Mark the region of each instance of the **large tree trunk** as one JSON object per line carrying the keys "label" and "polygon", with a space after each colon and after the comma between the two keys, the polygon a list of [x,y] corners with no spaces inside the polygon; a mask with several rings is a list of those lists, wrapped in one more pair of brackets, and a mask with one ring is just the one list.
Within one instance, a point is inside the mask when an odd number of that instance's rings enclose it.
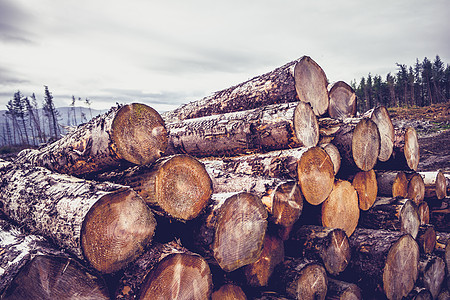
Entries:
{"label": "large tree trunk", "polygon": [[319,138],[319,132],[317,120],[310,106],[302,102],[278,104],[248,110],[179,121],[166,124],[169,134],[169,143],[167,154],[185,153],[199,157],[214,156],[229,156],[254,152],[263,152],[300,147],[309,147],[317,145]]}
{"label": "large tree trunk", "polygon": [[440,200],[447,197],[447,181],[445,177],[443,172],[439,170],[440,171],[424,172],[419,172],[423,179],[425,187],[425,198],[436,198]]}
{"label": "large tree trunk", "polygon": [[231,272],[241,267],[255,262],[260,256],[267,226],[267,211],[259,197],[249,193],[238,193],[236,194],[213,194],[212,202],[208,208],[206,214],[201,218],[192,238],[196,250],[202,254],[207,258],[214,257],[214,261],[226,272]]}
{"label": "large tree trunk", "polygon": [[176,242],[171,242],[164,244],[154,244],[148,249],[136,260],[125,268],[123,275],[119,281],[118,287],[116,291],[116,299],[157,299],[162,298],[169,299],[208,299],[212,291],[212,276],[208,264],[202,257],[183,248]]}
{"label": "large tree trunk", "polygon": [[377,199],[372,208],[367,211],[361,213],[359,224],[361,227],[373,229],[382,229],[399,231],[411,234],[412,238],[416,238],[419,230],[420,222],[416,206],[412,201],[407,199],[385,198],[377,198]]}
{"label": "large tree trunk", "polygon": [[328,114],[331,118],[338,119],[343,119],[356,116],[357,108],[357,98],[355,93],[353,89],[346,83],[342,81],[338,81],[332,85],[329,91],[329,101]]}
{"label": "large tree trunk", "polygon": [[43,237],[35,235],[25,235],[15,226],[10,224],[4,220],[0,219],[0,247],[1,251],[0,260],[0,299],[70,299],[76,297],[94,299],[110,299],[105,283],[101,277],[89,271],[74,259],[61,251],[54,248]]}
{"label": "large tree trunk", "polygon": [[352,257],[348,269],[350,274],[360,279],[361,287],[372,294],[377,290],[382,290],[388,299],[401,299],[411,291],[418,276],[419,251],[416,241],[408,234],[399,232],[358,228],[349,238],[352,249]]}
{"label": "large tree trunk", "polygon": [[397,197],[406,198],[408,194],[408,179],[403,171],[377,171],[376,173],[377,177],[378,193],[379,196],[393,197]]}
{"label": "large tree trunk", "polygon": [[368,210],[374,203],[376,199],[378,192],[378,188],[376,175],[373,169],[368,171],[361,171],[356,174],[352,181],[353,186],[358,193],[359,207],[362,210]]}
{"label": "large tree trunk", "polygon": [[18,154],[18,162],[30,162],[57,172],[75,175],[82,175],[100,171],[117,166],[124,162],[142,165],[152,163],[164,153],[167,147],[167,135],[163,119],[154,109],[143,104],[133,104],[112,108],[108,113],[98,116],[61,139],[38,150],[25,150]]}
{"label": "large tree trunk", "polygon": [[273,275],[270,285],[275,289],[295,299],[310,299],[314,300],[318,299],[322,300],[326,297],[328,280],[324,267],[317,262],[303,258],[290,258],[286,257],[285,261],[281,264],[277,266]]}
{"label": "large tree trunk", "polygon": [[360,288],[355,284],[329,278],[328,281],[328,289],[326,297],[327,300],[361,300],[362,296]]}
{"label": "large tree trunk", "polygon": [[324,71],[309,57],[305,56],[272,71],[249,80],[224,90],[215,93],[200,100],[186,104],[172,111],[167,112],[162,115],[166,123],[170,123],[175,121],[231,112],[251,109],[272,104],[292,102],[300,100],[311,104],[316,114],[322,114],[327,110],[328,106],[327,80]]}
{"label": "large tree trunk", "polygon": [[315,260],[321,261],[329,274],[333,275],[337,275],[344,271],[350,261],[351,251],[348,238],[346,234],[342,229],[325,227],[312,225],[304,225],[291,234],[291,238],[286,243],[286,255],[293,257],[304,257]]}
{"label": "large tree trunk", "polygon": [[67,249],[81,259],[85,259],[96,269],[101,272],[110,273],[119,270],[142,253],[143,247],[152,241],[156,223],[152,213],[142,199],[131,188],[109,183],[102,184],[84,180],[66,175],[54,173],[46,169],[23,164],[11,164],[0,169],[2,181],[0,189],[1,210],[10,218],[32,231],[50,238],[58,245]]}
{"label": "large tree trunk", "polygon": [[439,257],[432,255],[422,256],[419,262],[419,276],[418,281],[419,285],[424,287],[430,291],[434,299],[436,299],[443,285],[446,274],[445,269],[445,263],[443,259]]}
{"label": "large tree trunk", "polygon": [[197,217],[203,210],[208,205],[213,188],[211,179],[203,164],[194,157],[182,154],[161,158],[152,165],[140,166],[131,167],[125,170],[116,171],[100,174],[94,178],[109,181],[129,186],[135,190],[156,213],[175,219],[183,221],[190,220]]}

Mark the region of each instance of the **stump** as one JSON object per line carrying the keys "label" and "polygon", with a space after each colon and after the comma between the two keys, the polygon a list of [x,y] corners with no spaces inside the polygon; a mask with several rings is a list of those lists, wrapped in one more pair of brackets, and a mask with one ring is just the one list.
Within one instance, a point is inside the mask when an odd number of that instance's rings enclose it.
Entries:
{"label": "stump", "polygon": [[374,203],[376,199],[378,192],[378,188],[376,174],[372,169],[368,171],[361,171],[356,174],[352,181],[352,184],[356,191],[357,191],[359,203],[359,208],[364,211],[369,209]]}
{"label": "stump", "polygon": [[331,118],[338,119],[343,119],[356,116],[357,108],[357,98],[355,93],[353,89],[346,83],[342,81],[338,81],[331,86],[329,93],[329,101],[328,114]]}

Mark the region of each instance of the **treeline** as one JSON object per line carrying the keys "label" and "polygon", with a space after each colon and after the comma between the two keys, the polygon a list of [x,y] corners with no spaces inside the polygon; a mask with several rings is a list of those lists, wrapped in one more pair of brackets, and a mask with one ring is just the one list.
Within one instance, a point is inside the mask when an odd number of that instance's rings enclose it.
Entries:
{"label": "treeline", "polygon": [[358,98],[358,111],[363,112],[377,105],[381,104],[387,107],[401,107],[428,106],[432,104],[447,102],[450,98],[450,66],[443,63],[438,54],[432,62],[426,56],[421,63],[417,58],[414,66],[409,66],[397,63],[397,72],[394,74],[388,73],[384,79],[379,75],[374,76],[369,73],[367,77],[362,77],[358,84],[356,81],[350,83],[353,89],[354,89]]}
{"label": "treeline", "polygon": [[[50,142],[59,139],[66,131],[68,126],[75,126],[88,120],[85,114],[80,109],[80,113],[77,119],[76,106],[76,99],[73,95],[67,118],[67,126],[60,124],[60,115],[55,106],[53,96],[49,90],[48,86],[44,86],[44,96],[41,107],[39,107],[38,101],[34,93],[30,96],[25,96],[19,91],[15,92],[12,99],[8,101],[5,114],[0,118],[3,122],[0,123],[0,147],[9,146],[36,146]],[[84,103],[88,105],[90,110],[91,101],[87,97]],[[81,97],[77,99],[81,102]]]}

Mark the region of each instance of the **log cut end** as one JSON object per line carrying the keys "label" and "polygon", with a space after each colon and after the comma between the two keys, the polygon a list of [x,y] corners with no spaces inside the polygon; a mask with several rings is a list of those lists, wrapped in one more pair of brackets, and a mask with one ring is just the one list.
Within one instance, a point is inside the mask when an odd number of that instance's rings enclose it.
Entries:
{"label": "log cut end", "polygon": [[387,110],[385,106],[379,106],[372,111],[371,119],[377,126],[379,131],[380,137],[380,152],[378,156],[378,160],[384,162],[388,160],[391,156],[393,151],[394,143],[394,128],[391,119]]}
{"label": "log cut end", "polygon": [[328,280],[326,272],[323,266],[317,263],[313,262],[302,268],[300,272],[298,272],[296,280],[292,281],[286,288],[286,293],[295,299],[308,299],[315,300],[317,299],[324,300],[326,296]]}
{"label": "log cut end", "polygon": [[417,210],[419,216],[420,224],[421,225],[429,224],[430,222],[430,210],[427,202],[424,201],[418,205]]}
{"label": "log cut end", "polygon": [[328,286],[327,299],[350,300],[361,300],[362,296],[361,289],[355,284],[333,279],[328,279]]}
{"label": "log cut end", "polygon": [[419,146],[418,141],[417,134],[414,128],[410,127],[408,127],[405,133],[404,140],[404,154],[408,167],[412,170],[417,171],[419,160],[420,155],[419,154]]}
{"label": "log cut end", "polygon": [[341,164],[341,156],[338,149],[334,144],[330,143],[328,143],[320,145],[326,152],[330,157],[331,160],[333,164],[334,170],[334,171],[335,176],[338,172],[340,168]]}
{"label": "log cut end", "polygon": [[176,219],[183,220],[190,220],[198,216],[209,202],[212,192],[212,181],[203,164],[196,159],[188,155],[175,155],[166,161],[158,170],[156,175],[155,184],[156,193],[155,194],[159,207],[170,216]]}
{"label": "log cut end", "polygon": [[412,200],[418,205],[423,202],[425,195],[425,186],[424,181],[421,175],[417,173],[413,173],[415,174],[412,174],[409,180],[408,187],[408,193],[407,198]]}
{"label": "log cut end", "polygon": [[148,274],[142,286],[139,299],[207,299],[211,296],[212,290],[212,277],[210,269],[207,262],[201,257],[197,255],[193,255],[181,253],[173,254],[166,257],[159,263],[157,267]]}
{"label": "log cut end", "polygon": [[211,299],[212,300],[246,300],[247,298],[241,287],[238,286],[233,284],[225,284],[212,294]]}
{"label": "log cut end", "polygon": [[303,208],[303,196],[297,182],[293,181],[290,181],[279,184],[275,189],[272,194],[271,212],[273,223],[280,225],[287,228],[293,225],[299,218],[302,212]]}
{"label": "log cut end", "polygon": [[267,211],[259,198],[253,194],[247,193],[240,193],[227,198],[220,209],[212,248],[214,257],[222,269],[227,272],[233,271],[245,265],[255,262],[260,256],[267,226]]}
{"label": "log cut end", "polygon": [[442,171],[438,171],[438,173],[436,177],[435,190],[436,188],[436,197],[439,199],[443,199],[447,197],[447,181],[443,172]]}
{"label": "log cut end", "polygon": [[393,197],[397,197],[406,198],[408,194],[408,181],[406,176],[404,172],[400,171],[401,172],[398,172],[394,180],[392,187],[392,195]]}
{"label": "log cut end", "polygon": [[409,235],[404,235],[399,238],[389,250],[383,272],[383,289],[388,299],[401,299],[406,296],[413,288],[418,276],[419,252],[418,246],[414,239]]}
{"label": "log cut end", "polygon": [[91,274],[83,267],[75,261],[66,257],[49,256],[39,255],[25,265],[16,276],[10,286],[1,297],[1,299],[110,299],[105,283],[97,277]]}
{"label": "log cut end", "polygon": [[322,225],[325,227],[339,228],[344,230],[348,237],[350,236],[356,228],[358,223],[360,212],[357,192],[350,182],[347,181],[337,180],[334,185],[333,189],[327,199],[322,203]]}
{"label": "log cut end", "polygon": [[380,142],[381,144],[380,134],[377,126],[372,120],[368,119],[362,119],[356,126],[353,133],[352,142],[352,153],[353,159],[355,163],[358,168],[364,171],[368,171],[374,168],[378,158],[380,151]]}
{"label": "log cut end", "polygon": [[329,92],[329,104],[328,113],[331,118],[336,119],[343,119],[353,117],[355,117],[357,110],[357,98],[355,93],[353,89],[346,83],[342,81],[339,81],[333,84]]}
{"label": "log cut end", "polygon": [[115,150],[122,159],[138,165],[151,164],[165,152],[168,144],[167,132],[163,120],[157,111],[147,105],[134,103],[121,107],[114,120],[112,126],[112,139],[115,144]]}
{"label": "log cut end", "polygon": [[359,206],[361,210],[368,210],[373,205],[375,201],[377,196],[378,190],[376,175],[373,169],[371,170],[358,172],[353,179],[352,184],[356,190],[358,194]]}
{"label": "log cut end", "polygon": [[152,240],[156,226],[156,220],[144,201],[133,190],[123,188],[114,193],[108,194],[95,203],[87,214],[81,230],[81,244],[84,255],[94,268],[103,273],[111,273],[120,270],[142,253],[145,246]]}
{"label": "log cut end", "polygon": [[420,278],[419,280],[425,288],[429,290],[433,297],[433,299],[436,299],[441,289],[444,284],[444,280],[446,276],[445,263],[443,259],[437,256],[431,255],[425,257],[421,257],[419,263],[419,270]]}
{"label": "log cut end", "polygon": [[333,188],[334,180],[334,167],[329,155],[321,147],[312,147],[303,154],[298,162],[298,181],[306,201],[313,205],[319,205],[327,198]]}
{"label": "log cut end", "polygon": [[437,241],[437,237],[436,232],[433,225],[423,225],[421,226],[420,226],[418,235],[416,239],[417,242],[419,246],[421,253],[427,254],[431,254],[434,252],[436,245]]}
{"label": "log cut end", "polygon": [[400,231],[408,233],[415,239],[418,233],[420,225],[420,219],[417,211],[417,207],[412,200],[408,200],[404,201],[404,199],[399,201],[404,203],[400,211],[399,220],[400,218],[400,227],[401,225]]}
{"label": "log cut end", "polygon": [[294,114],[293,122],[295,135],[298,140],[302,146],[308,147],[317,146],[319,139],[319,127],[316,115],[314,113],[309,103],[299,102],[295,109]]}
{"label": "log cut end", "polygon": [[300,101],[307,103],[310,103],[316,116],[322,115],[328,110],[329,102],[328,89],[327,91],[328,82],[324,71],[317,63],[308,56],[304,56],[294,67],[294,77],[296,90]]}
{"label": "log cut end", "polygon": [[348,237],[344,230],[338,228],[334,228],[328,235],[325,241],[326,242],[320,255],[322,259],[324,265],[326,269],[329,273],[333,275],[337,275],[344,271],[350,261],[351,257],[351,248],[349,242]]}

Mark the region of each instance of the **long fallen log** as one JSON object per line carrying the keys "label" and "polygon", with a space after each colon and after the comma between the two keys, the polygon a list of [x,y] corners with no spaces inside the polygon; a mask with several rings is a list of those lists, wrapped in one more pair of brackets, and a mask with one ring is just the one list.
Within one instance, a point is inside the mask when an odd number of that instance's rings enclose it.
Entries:
{"label": "long fallen log", "polygon": [[378,230],[357,228],[353,234],[349,238],[352,249],[352,258],[347,269],[350,277],[356,277],[364,293],[372,294],[377,291],[382,291],[388,299],[401,299],[409,293],[413,288],[414,284],[418,277],[419,249],[416,242],[409,234],[393,231]]}
{"label": "long fallen log", "polygon": [[73,298],[110,299],[106,285],[101,276],[92,272],[65,253],[55,248],[41,236],[23,234],[16,226],[12,225],[4,220],[0,219],[0,299],[69,299]]}
{"label": "long fallen log", "polygon": [[142,253],[144,247],[152,240],[156,224],[153,214],[142,199],[131,188],[109,183],[97,183],[62,174],[54,173],[44,168],[21,164],[10,164],[0,169],[0,173],[2,180],[0,191],[1,209],[8,217],[24,226],[31,231],[51,239],[59,246],[67,249],[79,258],[87,260],[94,268],[103,273],[111,273],[119,270]]}
{"label": "long fallen log", "polygon": [[204,209],[208,205],[213,189],[211,178],[206,170],[204,165],[192,156],[181,154],[158,159],[153,165],[137,166],[122,170],[108,172],[96,175],[94,178],[104,181],[109,181],[128,186],[134,189],[155,212],[173,219],[184,221],[190,220],[196,218]]}
{"label": "long fallen log", "polygon": [[264,152],[291,148],[316,146],[319,140],[319,130],[317,120],[310,105],[302,102],[277,104],[255,108],[251,110],[247,110],[178,121],[166,124],[169,136],[169,141],[167,155],[185,153],[199,157],[216,156],[230,156],[255,152]]}
{"label": "long fallen log", "polygon": [[329,101],[328,114],[331,118],[338,119],[343,119],[356,116],[357,108],[357,98],[355,93],[353,89],[346,83],[342,81],[338,81],[332,85],[329,91]]}
{"label": "long fallen log", "polygon": [[175,121],[231,112],[251,109],[272,104],[293,102],[299,100],[311,104],[316,114],[323,114],[327,110],[329,101],[327,87],[328,83],[324,72],[316,62],[306,55],[298,59],[288,63],[272,71],[231,87],[215,93],[200,100],[186,104],[172,111],[161,114],[167,124]]}
{"label": "long fallen log", "polygon": [[164,123],[160,115],[152,108],[143,104],[132,103],[127,105],[115,107],[108,112],[93,119],[57,141],[37,150],[26,149],[18,154],[17,163],[29,163],[62,173],[74,175],[82,175],[101,171],[127,163],[142,165],[152,163],[164,153],[167,147],[167,134]]}

